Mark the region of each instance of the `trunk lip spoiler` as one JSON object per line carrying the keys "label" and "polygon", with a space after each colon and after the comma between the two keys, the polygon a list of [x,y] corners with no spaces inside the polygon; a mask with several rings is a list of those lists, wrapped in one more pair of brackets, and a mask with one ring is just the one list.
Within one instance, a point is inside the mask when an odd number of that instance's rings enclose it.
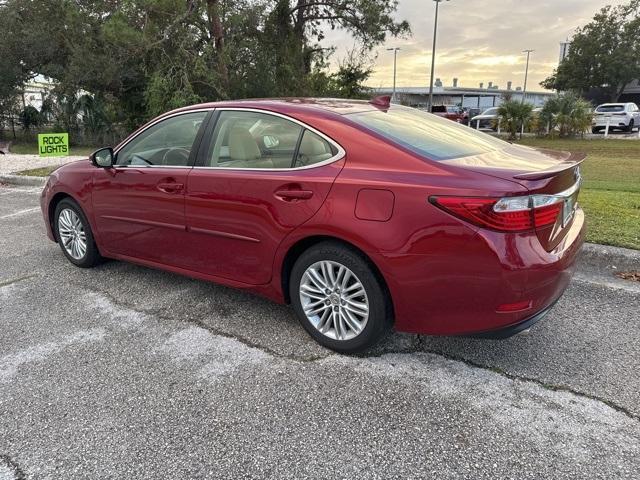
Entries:
{"label": "trunk lip spoiler", "polygon": [[[566,152],[566,158],[561,163],[548,169],[539,171],[517,174],[513,176],[514,179],[523,180],[538,180],[552,177],[563,171],[573,168],[581,164],[585,160],[587,155],[585,153],[577,152],[570,153]],[[557,156],[559,152],[550,150],[546,151],[542,149],[537,149],[543,153],[552,152]]]}

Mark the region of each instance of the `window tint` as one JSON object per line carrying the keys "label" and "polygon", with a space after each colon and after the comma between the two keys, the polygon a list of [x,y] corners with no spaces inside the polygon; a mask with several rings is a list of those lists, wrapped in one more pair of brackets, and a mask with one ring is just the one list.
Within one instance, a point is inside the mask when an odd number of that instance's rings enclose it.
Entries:
{"label": "window tint", "polygon": [[394,106],[386,111],[370,111],[346,115],[351,119],[386,138],[430,159],[437,160],[442,160],[480,154],[505,148],[509,145],[503,141],[452,121],[411,108]]}
{"label": "window tint", "polygon": [[192,146],[198,131],[208,112],[194,112],[172,117],[155,124],[144,131],[127,144],[117,153],[116,165],[130,165],[149,166],[154,165],[177,166],[187,166]]}
{"label": "window tint", "polygon": [[293,122],[277,116],[263,113],[243,111],[221,111],[218,119],[210,143],[204,166],[230,168],[258,168],[262,169],[281,168],[291,168],[294,161],[294,155],[302,130],[301,126]]}
{"label": "window tint", "polygon": [[315,133],[309,130],[305,130],[302,138],[295,162],[294,167],[300,167],[313,165],[329,159],[334,156],[337,152],[327,141]]}

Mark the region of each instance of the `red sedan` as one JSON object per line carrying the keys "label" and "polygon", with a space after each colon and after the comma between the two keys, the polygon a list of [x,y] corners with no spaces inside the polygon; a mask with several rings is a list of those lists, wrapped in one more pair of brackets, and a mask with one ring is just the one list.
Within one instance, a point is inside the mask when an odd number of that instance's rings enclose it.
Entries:
{"label": "red sedan", "polygon": [[97,150],[90,159],[62,166],[51,175],[40,198],[49,239],[58,242],[69,261],[80,267],[92,267],[104,257],[128,261],[256,292],[281,303],[291,303],[303,327],[320,343],[339,352],[361,351],[380,339],[392,324],[399,331],[433,335],[468,335],[501,338],[526,330],[549,310],[568,285],[585,233],[584,213],[576,203],[581,181],[578,166],[583,156],[515,146],[428,113],[388,103],[387,97],[370,101],[293,99],[237,101],[197,105],[169,112],[143,126],[116,147]]}

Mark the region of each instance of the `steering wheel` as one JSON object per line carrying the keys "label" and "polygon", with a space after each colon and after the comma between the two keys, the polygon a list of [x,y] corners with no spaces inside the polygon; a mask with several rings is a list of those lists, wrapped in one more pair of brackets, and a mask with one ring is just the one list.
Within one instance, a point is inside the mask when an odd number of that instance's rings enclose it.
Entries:
{"label": "steering wheel", "polygon": [[[161,161],[161,165],[187,165],[190,154],[190,151],[184,148],[180,147],[173,147],[167,149],[163,156]],[[175,159],[173,157],[172,160],[178,160],[170,163],[167,162],[167,159],[170,154],[172,155],[176,155]]]}

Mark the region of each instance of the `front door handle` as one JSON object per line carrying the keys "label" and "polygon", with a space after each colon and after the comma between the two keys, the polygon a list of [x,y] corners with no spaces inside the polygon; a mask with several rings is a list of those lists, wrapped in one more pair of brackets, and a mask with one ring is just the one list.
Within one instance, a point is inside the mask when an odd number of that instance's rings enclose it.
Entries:
{"label": "front door handle", "polygon": [[299,189],[297,190],[278,190],[275,192],[275,196],[280,199],[284,201],[288,201],[303,200],[309,199],[313,196],[313,192],[309,190],[303,190]]}
{"label": "front door handle", "polygon": [[156,188],[160,191],[165,192],[163,193],[174,194],[180,193],[183,191],[184,185],[181,183],[177,183],[172,182],[168,183],[159,183]]}

